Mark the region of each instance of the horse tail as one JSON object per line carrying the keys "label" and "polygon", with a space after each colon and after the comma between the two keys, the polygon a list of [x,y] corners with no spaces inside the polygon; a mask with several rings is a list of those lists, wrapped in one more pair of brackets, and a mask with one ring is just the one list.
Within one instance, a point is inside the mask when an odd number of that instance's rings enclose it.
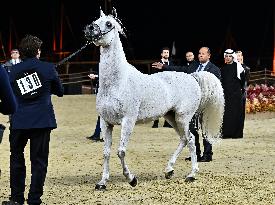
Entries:
{"label": "horse tail", "polygon": [[219,140],[221,136],[221,127],[223,122],[224,106],[224,94],[222,86],[220,80],[213,74],[209,72],[204,71],[200,72],[196,72],[191,74],[198,82],[201,89],[202,96],[201,99],[197,114],[201,115],[201,120],[200,125],[202,132],[206,138],[211,144]]}

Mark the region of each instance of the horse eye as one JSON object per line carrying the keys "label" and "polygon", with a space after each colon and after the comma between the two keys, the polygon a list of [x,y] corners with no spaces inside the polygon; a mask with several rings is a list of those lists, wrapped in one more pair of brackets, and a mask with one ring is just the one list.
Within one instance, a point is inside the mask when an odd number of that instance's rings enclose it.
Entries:
{"label": "horse eye", "polygon": [[106,25],[109,29],[112,25],[113,24],[109,21],[108,22],[107,20]]}

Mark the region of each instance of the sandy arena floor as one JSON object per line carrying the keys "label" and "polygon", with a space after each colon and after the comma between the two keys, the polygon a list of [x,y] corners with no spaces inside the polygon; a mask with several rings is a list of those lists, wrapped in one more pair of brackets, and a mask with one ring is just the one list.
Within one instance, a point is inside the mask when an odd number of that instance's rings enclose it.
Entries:
{"label": "sandy arena floor", "polygon": [[[134,188],[129,185],[123,175],[119,159],[116,154],[118,143],[120,126],[116,126],[114,130],[112,153],[110,161],[110,180],[107,186],[107,192],[95,191],[95,185],[101,178],[103,158],[103,143],[93,143],[85,138],[93,133],[97,117],[95,109],[95,95],[77,95],[60,98],[53,97],[58,124],[58,128],[53,131],[50,146],[50,154],[48,172],[44,189],[43,204],[74,205],[84,204],[89,205],[169,205],[180,204],[197,205],[230,204],[239,205],[243,204],[252,205],[270,205],[275,203],[275,113],[248,114],[245,123],[245,137],[241,139],[226,139],[213,147],[214,151],[213,161],[208,163],[199,163],[200,170],[194,183],[184,183],[184,177],[191,171],[191,163],[184,160],[189,154],[186,147],[175,165],[175,176],[168,181],[164,176],[164,170],[170,156],[177,146],[178,138],[173,129],[161,127],[157,129],[151,129],[152,123],[136,125],[126,153],[126,158],[129,168],[138,177],[138,185]],[[3,141],[0,145],[0,166],[2,170],[0,181],[0,202],[9,198],[9,155],[8,130],[6,130]],[[25,153],[27,164],[27,173],[26,190],[28,190],[30,178],[29,145],[27,145]],[[0,122],[7,124],[7,116],[0,115]]]}

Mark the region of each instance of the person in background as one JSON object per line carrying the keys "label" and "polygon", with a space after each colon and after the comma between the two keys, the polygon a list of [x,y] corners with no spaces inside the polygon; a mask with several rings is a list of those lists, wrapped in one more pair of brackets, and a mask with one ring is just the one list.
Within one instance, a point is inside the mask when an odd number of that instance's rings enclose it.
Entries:
{"label": "person in background", "polygon": [[195,62],[195,57],[192,51],[187,51],[185,55],[186,59],[185,65],[184,63],[183,65],[189,66],[193,63]]}
{"label": "person in background", "polygon": [[16,111],[17,107],[17,102],[13,92],[12,88],[10,84],[9,77],[3,66],[0,66],[0,113],[4,114],[5,115],[12,114]]}
{"label": "person in background", "polygon": [[[100,125],[100,118],[98,115],[97,120],[96,127],[93,134],[91,136],[87,137],[86,138],[95,142],[103,142],[105,141],[101,138],[100,137],[101,130]],[[93,80],[97,79],[97,82],[98,80],[98,75],[93,74],[89,74],[88,77]],[[98,87],[98,82],[96,84],[96,93],[97,95]]]}
{"label": "person in background", "polygon": [[10,72],[12,68],[12,66],[17,64],[23,61],[21,60],[20,55],[20,54],[18,49],[12,49],[11,52],[11,59],[4,63],[3,65],[4,67],[7,71],[8,72]]}
{"label": "person in background", "polygon": [[[17,104],[16,99],[13,92],[12,87],[11,87],[8,75],[3,66],[1,64],[0,69],[0,113],[4,114],[5,115],[13,114],[16,110],[17,108]],[[7,128],[2,124],[0,124],[0,144],[1,144],[5,128]],[[1,168],[0,170],[0,177],[1,175]]]}
{"label": "person in background", "polygon": [[235,54],[236,52],[237,60],[240,64],[241,62],[241,64],[244,69],[245,79],[244,77],[245,83],[244,81],[243,95],[245,101],[246,98],[246,93],[247,95],[246,91],[250,77],[250,67],[247,66],[244,62],[243,52],[241,51],[236,51]]}
{"label": "person in background", "polygon": [[242,88],[242,92],[243,108],[242,112],[243,114],[243,118],[241,127],[242,126],[244,129],[244,124],[246,112],[246,104],[247,92],[247,88],[250,77],[250,69],[244,62],[243,52],[239,50],[235,52],[237,56],[237,61],[243,66],[244,70],[244,76],[245,74],[244,78],[245,82],[244,83],[244,87]]}
{"label": "person in background", "polygon": [[30,141],[31,181],[29,188],[27,203],[30,205],[37,205],[42,203],[41,198],[46,177],[48,164],[50,135],[52,130],[58,127],[56,121],[53,105],[51,99],[52,94],[62,97],[64,92],[63,86],[53,63],[43,62],[39,60],[42,42],[37,36],[27,35],[21,41],[19,47],[20,52],[23,59],[21,63],[14,65],[9,74],[12,87],[18,103],[18,110],[11,116],[9,142],[10,140],[10,185],[11,193],[9,201],[3,201],[1,205],[23,205],[25,200],[24,192],[25,192],[26,167],[24,154],[24,150],[29,140]]}
{"label": "person in background", "polygon": [[[15,48],[11,50],[11,59],[7,61],[3,64],[3,66],[6,70],[9,73],[14,65],[15,65],[23,61],[21,60],[19,50],[16,48]],[[9,115],[9,121],[7,122],[10,122],[11,115],[10,117]]]}
{"label": "person in background", "polygon": [[226,139],[227,138],[243,138],[243,126],[244,122],[243,103],[243,91],[245,78],[245,74],[244,69],[241,64],[237,61],[237,57],[235,52],[231,49],[227,49],[224,53],[224,64],[221,68],[221,76],[222,76],[221,80],[224,91],[225,104],[225,108],[223,120],[222,131],[222,138]]}
{"label": "person in background", "polygon": [[[209,72],[213,74],[219,79],[221,79],[221,76],[220,69],[210,61],[211,53],[209,48],[207,47],[201,47],[199,51],[198,58],[199,62],[195,62],[191,64],[189,65],[191,66],[171,66],[162,64],[158,62],[153,63],[152,66],[153,68],[165,71],[171,71],[184,72],[189,74],[195,72],[205,71]],[[206,139],[204,135],[203,138],[204,151],[202,157],[201,154],[200,145],[199,140],[198,125],[200,118],[200,116],[194,115],[189,125],[190,132],[194,135],[195,139],[196,150],[197,160],[200,162],[208,162],[212,161],[212,157],[213,153],[212,150],[212,146]],[[191,161],[191,157],[187,157],[185,160]]]}
{"label": "person in background", "polygon": [[[175,64],[169,59],[170,57],[170,49],[167,47],[163,47],[161,51],[161,58],[159,62],[162,64],[166,65],[170,65],[172,66]],[[158,128],[159,120],[160,119],[155,119],[153,123],[152,128]],[[163,126],[164,127],[172,128],[172,127],[165,119]],[[155,69],[153,73],[157,73],[159,71]]]}

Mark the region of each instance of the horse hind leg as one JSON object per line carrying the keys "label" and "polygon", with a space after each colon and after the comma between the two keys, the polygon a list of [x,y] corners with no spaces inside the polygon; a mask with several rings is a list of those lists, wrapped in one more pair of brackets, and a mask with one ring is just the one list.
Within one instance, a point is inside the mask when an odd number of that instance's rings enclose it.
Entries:
{"label": "horse hind leg", "polygon": [[118,150],[118,157],[120,158],[122,167],[123,169],[123,174],[126,178],[131,186],[134,187],[137,185],[137,179],[130,171],[127,165],[125,160],[126,150],[127,144],[128,146],[129,139],[133,130],[135,124],[135,120],[133,119],[125,119],[125,117],[122,121],[121,134],[121,138]]}
{"label": "horse hind leg", "polygon": [[195,179],[195,175],[198,171],[199,170],[197,160],[195,142],[194,136],[189,130],[189,123],[191,119],[191,115],[187,117],[181,116],[176,116],[177,120],[177,125],[178,131],[176,130],[180,137],[180,142],[176,150],[169,161],[167,166],[166,168],[166,172],[165,177],[167,178],[171,178],[174,172],[173,165],[175,164],[176,160],[183,149],[186,145],[187,144],[188,145],[191,157],[192,169],[190,174],[186,177],[185,181],[194,181]]}
{"label": "horse hind leg", "polygon": [[182,151],[184,147],[185,147],[187,142],[185,137],[184,136],[184,131],[183,127],[181,123],[177,123],[175,119],[175,115],[174,113],[174,118],[170,116],[171,117],[166,117],[168,116],[164,117],[171,122],[173,127],[177,133],[180,137],[180,141],[177,148],[169,160],[167,166],[165,170],[165,177],[166,179],[170,179],[174,174],[174,169],[173,167],[178,157]]}
{"label": "horse hind leg", "polygon": [[195,136],[190,132],[189,127],[189,122],[188,125],[186,129],[185,134],[187,137],[187,146],[188,146],[191,158],[191,162],[192,168],[191,173],[188,175],[187,176],[185,180],[187,182],[191,182],[195,180],[195,176],[198,171],[199,171],[196,152],[195,140]]}
{"label": "horse hind leg", "polygon": [[167,166],[165,170],[165,177],[166,179],[170,179],[174,174],[174,169],[173,167],[178,157],[182,151],[183,149],[186,145],[186,140],[182,137],[181,136],[179,144],[176,150],[173,154],[171,158],[169,160]]}

